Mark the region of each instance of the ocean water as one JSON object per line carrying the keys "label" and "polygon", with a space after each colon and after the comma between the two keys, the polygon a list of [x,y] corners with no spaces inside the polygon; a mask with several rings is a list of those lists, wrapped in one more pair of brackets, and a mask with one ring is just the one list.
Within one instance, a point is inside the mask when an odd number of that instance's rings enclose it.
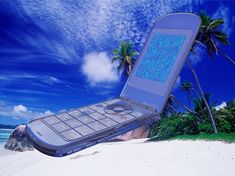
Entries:
{"label": "ocean water", "polygon": [[11,129],[0,129],[0,145],[4,145],[6,142],[8,138],[13,130]]}
{"label": "ocean water", "polygon": [[4,149],[4,146],[7,141],[8,138],[13,130],[14,129],[1,129],[0,127],[0,158],[6,156],[11,155],[16,153],[18,152],[14,152],[9,150]]}

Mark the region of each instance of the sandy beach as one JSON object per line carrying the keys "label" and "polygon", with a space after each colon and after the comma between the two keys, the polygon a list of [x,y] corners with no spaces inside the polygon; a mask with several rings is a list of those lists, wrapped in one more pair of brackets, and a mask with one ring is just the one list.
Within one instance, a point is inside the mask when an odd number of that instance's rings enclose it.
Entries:
{"label": "sandy beach", "polygon": [[147,139],[140,139],[136,140],[132,140],[127,142],[109,143],[100,144],[77,153],[61,158],[55,158],[42,154],[36,150],[31,152],[14,152],[1,155],[0,160],[0,176],[50,176],[54,175],[59,176],[71,176],[75,175],[90,176],[132,176],[156,175],[163,176],[173,175],[206,176],[230,176],[234,173],[235,167],[235,144],[229,144],[221,142],[193,141],[177,141],[151,142],[143,142]]}

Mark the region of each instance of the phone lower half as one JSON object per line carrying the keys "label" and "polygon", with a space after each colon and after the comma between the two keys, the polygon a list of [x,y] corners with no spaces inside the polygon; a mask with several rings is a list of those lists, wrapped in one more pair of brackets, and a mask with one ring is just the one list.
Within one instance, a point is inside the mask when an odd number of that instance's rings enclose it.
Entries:
{"label": "phone lower half", "polygon": [[27,132],[31,140],[34,147],[41,152],[47,155],[58,157],[65,156],[100,143],[108,141],[118,136],[147,124],[151,121],[156,120],[157,116],[153,112],[118,98],[116,99],[107,101],[84,107],[42,118],[34,120],[27,124]]}

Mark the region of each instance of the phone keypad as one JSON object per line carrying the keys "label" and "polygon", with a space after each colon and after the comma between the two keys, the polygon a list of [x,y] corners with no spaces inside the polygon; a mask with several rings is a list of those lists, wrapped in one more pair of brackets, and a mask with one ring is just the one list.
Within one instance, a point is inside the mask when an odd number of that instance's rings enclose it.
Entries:
{"label": "phone keypad", "polygon": [[61,132],[65,131],[66,130],[70,129],[70,127],[64,123],[63,122],[59,122],[61,123],[58,123],[51,125],[56,131]]}
{"label": "phone keypad", "polygon": [[121,100],[115,99],[110,101],[93,105],[86,107],[81,108],[72,110],[43,118],[42,119],[43,122],[48,126],[53,129],[56,133],[64,139],[69,141],[84,137],[84,136],[93,134],[93,133],[101,131],[132,119],[135,118],[134,114],[130,115],[131,114],[126,114],[122,115],[121,113],[118,115],[114,115],[106,113],[103,110],[107,105]]}
{"label": "phone keypad", "polygon": [[59,119],[54,116],[48,116],[50,117],[46,117],[43,119],[47,124],[51,125],[56,123],[61,122]]}
{"label": "phone keypad", "polygon": [[94,132],[95,132],[95,131],[88,127],[84,125],[82,126],[81,126],[77,128],[75,128],[76,131],[83,135],[88,135]]}
{"label": "phone keypad", "polygon": [[79,133],[72,129],[65,131],[60,134],[66,138],[66,139],[70,140],[74,140],[82,136],[79,134]]}
{"label": "phone keypad", "polygon": [[82,116],[78,118],[78,120],[85,124],[95,121],[95,120],[90,117],[86,115],[84,116]]}
{"label": "phone keypad", "polygon": [[107,118],[103,119],[101,119],[100,122],[105,125],[109,127],[113,126],[117,124],[118,124],[118,123],[111,119]]}
{"label": "phone keypad", "polygon": [[72,128],[74,128],[82,125],[84,124],[79,121],[75,119],[71,119],[64,122],[71,127]]}
{"label": "phone keypad", "polygon": [[88,124],[87,123],[88,126],[97,131],[99,131],[106,128],[104,125],[96,121]]}
{"label": "phone keypad", "polygon": [[59,119],[63,121],[68,120],[73,118],[73,117],[66,113],[64,113],[56,115]]}

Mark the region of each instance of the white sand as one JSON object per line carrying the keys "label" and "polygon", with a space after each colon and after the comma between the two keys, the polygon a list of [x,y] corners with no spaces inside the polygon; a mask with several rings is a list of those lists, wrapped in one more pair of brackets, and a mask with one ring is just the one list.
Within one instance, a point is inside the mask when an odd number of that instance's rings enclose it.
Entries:
{"label": "white sand", "polygon": [[16,153],[9,155],[0,155],[0,176],[146,176],[171,176],[230,176],[235,174],[235,144],[228,144],[221,142],[191,141],[172,141],[143,143],[144,139],[139,139],[126,142],[100,144],[74,154],[61,158],[56,158],[44,155],[36,151],[30,152]]}

